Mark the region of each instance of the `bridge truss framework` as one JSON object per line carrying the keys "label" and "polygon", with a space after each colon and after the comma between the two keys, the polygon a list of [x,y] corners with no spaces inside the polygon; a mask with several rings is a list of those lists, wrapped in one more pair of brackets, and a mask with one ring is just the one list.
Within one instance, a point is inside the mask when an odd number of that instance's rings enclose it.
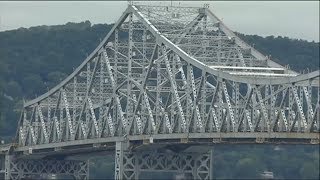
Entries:
{"label": "bridge truss framework", "polygon": [[[190,139],[210,139],[214,141],[224,139],[253,139],[260,143],[269,138],[287,140],[319,142],[319,100],[319,70],[306,74],[299,74],[278,64],[245,43],[207,8],[129,5],[112,29],[98,46],[70,76],[48,92],[24,104],[17,132],[15,152],[38,151],[49,149],[62,149],[69,146],[108,143],[116,143],[116,166],[116,177],[121,178],[123,173],[128,179],[137,175],[125,175],[122,158],[132,161],[130,153],[117,153],[123,151],[119,144],[123,141],[151,140]],[[139,154],[133,154],[134,159],[139,159]],[[192,170],[194,178],[196,172]],[[204,176],[206,180],[210,176]]]}

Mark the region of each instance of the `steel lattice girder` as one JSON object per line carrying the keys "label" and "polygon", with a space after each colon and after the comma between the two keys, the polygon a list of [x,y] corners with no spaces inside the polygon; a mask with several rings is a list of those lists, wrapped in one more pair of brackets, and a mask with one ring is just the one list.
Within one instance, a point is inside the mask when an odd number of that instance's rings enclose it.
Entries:
{"label": "steel lattice girder", "polygon": [[166,172],[183,173],[187,179],[212,179],[212,163],[213,159],[212,156],[213,150],[205,153],[185,152],[159,152],[156,150],[139,151],[135,151],[129,152],[126,146],[125,142],[116,142],[115,167],[115,179],[137,179],[141,178],[142,173],[149,172]]}
{"label": "steel lattice girder", "polygon": [[[100,44],[75,71],[58,85],[45,94],[35,99],[25,103],[19,125],[17,138],[20,147],[59,142],[66,142],[85,139],[93,139],[141,135],[172,134],[172,138],[177,133],[229,133],[245,132],[249,133],[266,132],[293,132],[310,133],[319,132],[319,70],[308,74],[299,74],[283,67],[269,59],[245,43],[232,32],[207,8],[159,7],[153,7],[129,5],[118,21]],[[119,39],[119,33],[127,34],[127,38]]]}
{"label": "steel lattice girder", "polygon": [[49,178],[47,177],[42,177],[45,175],[65,175],[74,177],[76,179],[89,179],[89,167],[88,162],[83,161],[67,160],[52,160],[36,159],[38,160],[30,159],[18,159],[11,155],[6,155],[5,160],[5,179],[12,179],[35,178]]}

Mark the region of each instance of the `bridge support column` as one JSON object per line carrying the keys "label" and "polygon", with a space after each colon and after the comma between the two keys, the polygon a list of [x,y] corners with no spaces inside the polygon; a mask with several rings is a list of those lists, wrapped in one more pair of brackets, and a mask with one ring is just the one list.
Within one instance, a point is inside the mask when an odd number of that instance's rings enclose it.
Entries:
{"label": "bridge support column", "polygon": [[182,152],[177,153],[169,151],[168,152],[148,151],[134,151],[130,152],[126,150],[124,143],[119,143],[116,145],[115,166],[115,179],[136,179],[147,178],[142,176],[148,173],[154,173],[158,172],[163,173],[171,173],[176,175],[176,178],[189,179],[213,179],[212,169],[213,153],[212,151],[208,153]]}
{"label": "bridge support column", "polygon": [[10,179],[11,175],[10,170],[10,164],[12,157],[11,155],[5,155],[4,158],[4,179],[6,180]]}
{"label": "bridge support column", "polygon": [[34,179],[39,178],[43,179],[47,179],[51,176],[55,176],[59,179],[59,176],[70,176],[76,179],[88,179],[89,173],[89,169],[88,162],[84,161],[68,160],[57,160],[35,159],[19,159],[12,155],[6,155],[5,160],[5,180],[14,179],[23,179],[21,178]]}
{"label": "bridge support column", "polygon": [[127,153],[128,148],[128,144],[129,143],[120,141],[121,142],[116,142],[115,159],[115,175],[114,175],[116,180],[129,179],[124,172],[125,172],[125,168],[128,168],[127,161],[125,161],[125,158],[127,158],[128,152]]}

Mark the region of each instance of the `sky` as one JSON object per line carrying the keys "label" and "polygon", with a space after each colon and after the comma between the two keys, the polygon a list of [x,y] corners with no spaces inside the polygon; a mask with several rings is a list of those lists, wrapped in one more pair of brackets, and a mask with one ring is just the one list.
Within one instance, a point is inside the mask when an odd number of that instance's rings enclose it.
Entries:
{"label": "sky", "polygon": [[[204,3],[209,3],[211,11],[224,21],[227,26],[234,31],[246,34],[256,34],[262,36],[274,35],[275,36],[286,36],[292,38],[319,42],[319,2],[317,1],[240,1],[175,1],[157,2],[145,1],[144,4],[167,5],[193,6],[202,7]],[[27,27],[42,25],[53,25],[64,24],[68,22],[80,22],[88,20],[93,24],[104,23],[110,24],[115,22],[126,8],[128,3],[127,1],[71,1],[67,2],[63,1],[46,1],[42,2],[36,1],[0,1],[0,31],[15,29],[22,27],[29,28]],[[141,4],[141,2],[134,1],[134,3]]]}

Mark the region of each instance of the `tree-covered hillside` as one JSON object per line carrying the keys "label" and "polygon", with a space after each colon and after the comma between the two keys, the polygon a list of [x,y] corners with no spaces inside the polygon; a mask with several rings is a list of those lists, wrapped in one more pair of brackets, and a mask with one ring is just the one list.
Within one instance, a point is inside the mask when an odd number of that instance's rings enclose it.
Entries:
{"label": "tree-covered hillside", "polygon": [[282,37],[280,36],[276,37],[272,36],[268,36],[264,38],[256,35],[245,35],[238,33],[239,36],[249,44],[261,52],[266,55],[271,55],[271,59],[283,65],[289,65],[290,68],[294,70],[303,73],[303,72],[318,70],[319,68],[319,42],[310,42],[303,40],[291,39],[287,37]]}
{"label": "tree-covered hillside", "polygon": [[0,136],[8,136],[13,135],[17,123],[16,122],[19,116],[19,111],[22,106],[22,98],[28,99],[32,99],[42,94],[54,86],[62,80],[76,68],[84,59],[93,50],[106,34],[111,29],[112,25],[103,24],[91,26],[90,21],[79,23],[67,23],[66,25],[48,26],[40,26],[27,29],[23,28],[11,31],[0,32],[0,82],[2,85],[1,101],[4,106],[1,107],[0,132]]}
{"label": "tree-covered hillside", "polygon": [[[99,43],[112,27],[112,25],[104,24],[91,25],[90,21],[86,21],[81,23],[68,23],[64,25],[50,26],[41,26],[29,28],[22,28],[15,30],[0,32],[0,139],[7,139],[14,136],[24,98],[29,100],[44,93],[58,83],[74,70]],[[228,147],[218,148],[215,155],[217,163],[215,166],[217,177],[224,178],[248,177],[256,178],[261,171],[266,170],[274,171],[279,178],[317,178],[319,175],[319,158],[318,149],[313,147],[308,149],[301,146],[292,150],[288,147],[278,151],[273,150],[274,147],[266,148],[252,148],[241,147],[237,149],[231,148],[228,152]],[[238,33],[240,37],[259,50],[263,53],[267,55],[271,54],[273,60],[283,65],[289,64],[291,68],[297,71],[319,69],[319,42],[309,42],[302,40],[297,40],[284,37],[276,37],[270,36],[265,38],[255,35],[244,35]],[[95,161],[97,166],[101,167],[92,170],[94,177],[101,177],[101,173],[106,173],[102,168],[107,166],[104,161]],[[287,155],[286,151],[290,151],[291,154]]]}

